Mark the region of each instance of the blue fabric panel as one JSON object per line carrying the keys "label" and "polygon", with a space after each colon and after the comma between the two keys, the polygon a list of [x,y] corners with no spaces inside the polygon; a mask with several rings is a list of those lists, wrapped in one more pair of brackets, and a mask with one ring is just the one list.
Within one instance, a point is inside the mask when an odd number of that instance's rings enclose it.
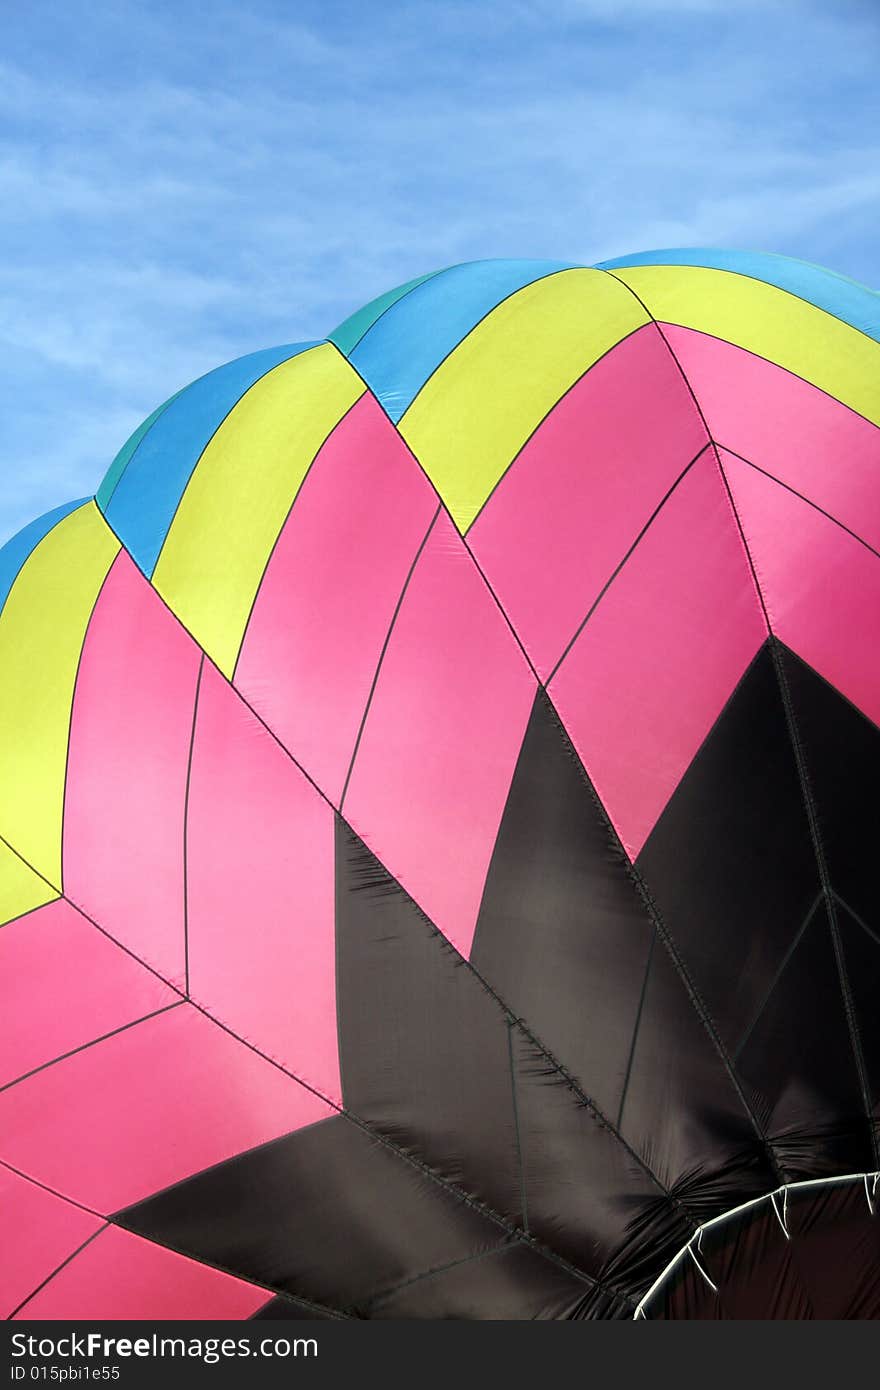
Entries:
{"label": "blue fabric panel", "polygon": [[562,262],[531,260],[486,260],[452,267],[418,285],[392,306],[367,331],[349,355],[349,359],[393,421],[398,422],[432,373],[483,317],[514,292],[539,279],[570,266]]}
{"label": "blue fabric panel", "polygon": [[600,263],[597,268],[610,270],[647,265],[671,265],[700,266],[734,272],[760,280],[793,294],[844,321],[880,342],[880,293],[847,278],[800,260],[769,254],[708,249],[672,249],[635,254]]}
{"label": "blue fabric panel", "polygon": [[29,523],[0,549],[0,613],[3,608],[16,577],[30,554],[55,525],[70,513],[91,500],[87,498],[73,501],[55,508]]}
{"label": "blue fabric panel", "polygon": [[179,502],[202,452],[227,415],[251,386],[274,367],[314,345],[305,343],[258,351],[227,364],[203,376],[170,401],[138,443],[105,508],[108,521],[142,571],[150,577]]}

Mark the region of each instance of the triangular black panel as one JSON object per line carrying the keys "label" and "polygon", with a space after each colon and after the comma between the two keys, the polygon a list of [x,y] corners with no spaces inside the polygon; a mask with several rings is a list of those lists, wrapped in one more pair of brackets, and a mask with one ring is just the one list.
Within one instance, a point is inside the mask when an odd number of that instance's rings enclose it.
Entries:
{"label": "triangular black panel", "polygon": [[507,1018],[503,1009],[445,939],[344,822],[338,820],[336,856],[337,1005],[343,1094],[347,1106],[393,1141],[516,1223],[520,1222],[520,1190]]}
{"label": "triangular black panel", "polygon": [[505,1231],[342,1115],[315,1124],[229,1160],[124,1210],[113,1219],[129,1230],[232,1273],[338,1311],[433,1269],[496,1248]]}
{"label": "triangular black panel", "polygon": [[854,1019],[865,1068],[867,1088],[874,1115],[880,1119],[880,935],[874,936],[837,903],[837,916],[847,973],[847,979]]}
{"label": "triangular black panel", "polygon": [[880,931],[880,877],[877,866],[880,837],[880,730],[835,689],[788,649],[778,646],[789,692],[831,885],[861,918]]}
{"label": "triangular black panel", "polygon": [[690,1210],[702,1209],[703,1217],[714,1216],[730,1204],[733,1191],[739,1203],[773,1186],[775,1174],[760,1132],[765,1118],[739,1094],[734,1076],[724,1061],[667,948],[659,940],[652,956],[622,1115],[622,1135],[640,1152],[650,1156],[654,1169],[667,1185],[687,1192]]}
{"label": "triangular black panel", "polygon": [[824,905],[812,917],[740,1051],[737,1066],[742,1077],[767,1108],[775,1147],[789,1179],[813,1177],[826,1173],[861,1171],[871,1165],[869,1134],[845,1010],[836,955],[827,911]]}
{"label": "triangular black panel", "polygon": [[636,862],[682,957],[728,1048],[734,1049],[767,992],[797,932],[820,891],[821,883],[782,699],[769,645],[763,647],[738,685],[672,797]]}
{"label": "triangular black panel", "polygon": [[613,1293],[631,1294],[648,1286],[691,1234],[692,1224],[638,1155],[632,1151],[546,1063],[546,1058],[521,1034],[512,1034],[516,1068],[516,1088],[526,1214],[530,1233],[580,1269],[606,1284]]}
{"label": "triangular black panel", "polygon": [[475,965],[548,1048],[589,1091],[600,1108],[614,1120],[619,1105],[652,932],[650,923],[629,874],[622,850],[608,830],[576,754],[548,699],[539,691],[530,718],[491,861],[471,956]]}
{"label": "triangular black panel", "polygon": [[[566,1319],[590,1294],[589,1287],[563,1267],[551,1264],[520,1242],[434,1272],[422,1279],[379,1296],[357,1310],[360,1316],[372,1319],[456,1319],[527,1320]],[[632,1317],[632,1307],[620,1301],[609,1316]]]}

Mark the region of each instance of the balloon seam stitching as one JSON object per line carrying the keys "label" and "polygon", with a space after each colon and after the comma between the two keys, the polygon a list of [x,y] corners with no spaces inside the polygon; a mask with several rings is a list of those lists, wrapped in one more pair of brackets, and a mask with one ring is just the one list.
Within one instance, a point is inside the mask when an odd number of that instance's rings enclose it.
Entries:
{"label": "balloon seam stitching", "polygon": [[841,529],[880,560],[880,551],[876,550],[873,546],[834,515],[822,507],[816,502],[766,469],[720,442],[715,441],[716,446],[776,484],[805,503]]}
{"label": "balloon seam stitching", "polygon": [[[693,328],[685,324],[677,324],[667,320],[660,321],[653,320],[662,334],[663,327],[680,328],[690,334],[710,339],[776,369],[818,393],[875,430],[880,430],[880,422],[865,415],[848,402],[835,395],[831,391],[772,358],[767,357],[751,348],[747,348],[702,328]],[[880,352],[880,343],[876,340],[868,339],[876,344]],[[673,350],[663,335],[669,350]]]}
{"label": "balloon seam stitching", "polygon": [[100,1212],[84,1203],[72,1198],[22,1170],[12,1164],[6,1159],[0,1158],[0,1166],[22,1179],[66,1204],[102,1220],[108,1220],[105,1214]]}
{"label": "balloon seam stitching", "polygon": [[369,1308],[388,1299],[405,1288],[453,1269],[501,1255],[514,1248],[508,1241],[503,1241],[488,1249],[470,1254],[420,1272],[388,1288],[384,1288],[376,1292],[369,1292],[346,1303],[346,1311],[349,1316],[357,1316],[359,1308]]}
{"label": "balloon seam stitching", "polygon": [[[44,875],[4,836],[0,833],[0,842],[4,845],[24,864],[46,884],[58,897],[51,901],[64,900],[87,921],[115,945],[167,986],[185,999],[184,992],[157,969],[119,940],[92,917],[70,894],[66,893]],[[39,907],[12,920],[17,921],[40,910]],[[51,906],[51,902],[39,906]]]}
{"label": "balloon seam stitching", "polygon": [[[662,919],[645,881],[633,864],[633,871],[641,882],[646,901],[652,903],[657,928],[684,985],[693,1006],[710,1038],[775,1175],[780,1181],[783,1176],[772,1141],[759,1121],[714,1020],[695,984],[672,936]],[[717,449],[700,403],[677,356],[656,319],[638,293],[610,271],[606,273],[626,288],[641,305],[652,321],[661,340],[678,370],[690,396],[721,474],[722,482],[726,484]],[[740,529],[740,539],[751,567],[751,560]],[[766,620],[766,611],[758,588],[757,597]]]}
{"label": "balloon seam stitching", "polygon": [[439,503],[418,546],[407,573],[393,612],[381,649],[357,733],[345,778],[337,810],[338,814],[342,815],[344,803],[367,721],[388,647],[411,580],[441,511]]}
{"label": "balloon seam stitching", "polygon": [[364,393],[361,393],[346,409],[332,427],[329,433],[316,449],[308,463],[270,548],[253,595],[239,641],[230,683],[234,684],[236,678],[238,665],[245,640],[262,588],[278,546],[300,496],[321,452],[332,436],[361,401]]}
{"label": "balloon seam stitching", "polygon": [[[70,707],[67,716],[67,735],[62,786],[61,813],[59,832],[59,842],[60,892],[64,894],[64,831],[67,809],[70,755],[72,736],[74,709],[83,657],[92,621],[102,594],[121,552],[121,541],[102,577],[88,614],[77,656],[74,678],[71,686]],[[102,516],[95,503],[91,502],[97,516]]]}
{"label": "balloon seam stitching", "polygon": [[[524,1019],[517,1015],[474,964],[460,953],[458,949],[431,919],[420,905],[381,860],[377,860],[388,879],[404,897],[432,935],[470,972],[512,1026],[517,1028],[527,1041],[538,1050],[577,1098],[579,1104],[589,1112],[598,1126],[611,1133],[633,1162],[637,1164],[658,1189],[680,1212],[683,1218],[695,1229],[695,1223],[680,1201],[652,1170],[641,1156],[632,1148],[582,1086]],[[544,692],[553,718],[559,727],[558,715]],[[341,818],[351,833],[361,842],[356,830]],[[569,745],[563,728],[561,732]]]}
{"label": "balloon seam stitching", "polygon": [[647,992],[648,983],[657,935],[656,929],[652,929],[644,968],[639,1000],[629,1048],[626,1068],[617,1117],[617,1129],[622,1129],[623,1114],[631,1076],[642,1015]]}
{"label": "balloon seam stitching", "polygon": [[837,916],[836,901],[832,886],[813,792],[787,678],[780,653],[781,646],[772,628],[769,613],[740,515],[717,446],[714,446],[717,465],[740,536],[769,635],[769,643],[776,681],[783,709],[789,741],[795,764],[821,886],[825,899],[827,920],[833,948],[852,1055],[861,1094],[865,1120],[869,1133],[875,1162],[880,1160],[880,1147],[871,1122],[871,1100],[857,1018],[855,1012]]}
{"label": "balloon seam stitching", "polygon": [[[366,338],[388,313],[398,305],[409,299],[411,295],[423,285],[437,278],[458,267],[454,265],[433,272],[429,272],[423,277],[416,277],[416,283],[411,285],[405,292],[388,304],[364,330],[356,340],[343,354],[347,358],[363,343]],[[333,334],[337,333],[344,324],[369,305],[363,305],[360,309],[356,309],[333,330]],[[342,351],[330,335],[325,341],[332,342]]]}
{"label": "balloon seam stitching", "polygon": [[[554,1252],[542,1242],[538,1242],[534,1237],[519,1230],[504,1217],[485,1204],[469,1196],[465,1191],[436,1172],[427,1164],[402,1150],[367,1121],[344,1106],[336,1102],[262,1050],[211,1013],[194,998],[184,996],[181,990],[157,970],[139,957],[75,903],[68,898],[74,908],[109,940],[142,965],[171,989],[181,996],[180,1002],[185,1002],[216,1026],[302,1087],[310,1092],[343,1117],[371,1136],[399,1158],[425,1174],[440,1188],[450,1193],[454,1200],[460,1201],[476,1210],[520,1241],[527,1244],[546,1259],[567,1269],[582,1281],[616,1297],[625,1296],[616,1291],[605,1286],[598,1277],[581,1270]],[[300,766],[268,727],[264,726],[294,764]],[[0,840],[18,856],[23,862],[28,863],[1,835]],[[418,904],[409,898],[415,909],[425,916]],[[438,935],[443,936],[430,920],[425,918]],[[179,1184],[173,1183],[158,1191],[166,1191]],[[229,1158],[218,1161],[221,1163],[230,1161],[237,1156],[232,1154]],[[179,1181],[184,1182],[198,1174],[192,1174]],[[55,887],[44,876],[40,875],[51,887]],[[51,1067],[59,1058],[45,1065]],[[498,1000],[499,1005],[507,1011],[502,1001]],[[400,890],[406,894],[404,887],[398,883]],[[323,799],[327,800],[323,793],[316,787]],[[548,1060],[554,1061],[548,1052]],[[252,711],[261,724],[259,716]],[[348,827],[356,834],[352,827]]]}
{"label": "balloon seam stitching", "polygon": [[[544,1043],[521,1019],[517,1018],[517,1024],[532,1044],[538,1047],[568,1086],[591,1112],[598,1123],[610,1131],[633,1160],[651,1179],[662,1193],[677,1207],[684,1218],[693,1226],[693,1218],[688,1215],[684,1206],[671,1190],[654,1172],[643,1157],[638,1154],[614,1128],[610,1121],[588,1095],[583,1087],[561,1063]],[[543,692],[562,731],[564,727],[545,684],[541,680],[512,621],[464,535],[458,529],[436,485],[395,422],[390,420],[391,426],[414,463],[433,491],[441,508],[449,520],[473,566],[505,622],[536,683],[537,689]],[[596,793],[575,750],[575,758],[605,825],[623,859],[628,874],[632,876],[634,869],[602,802]],[[252,711],[279,745],[296,764],[300,766],[294,756],[256,712]],[[469,959],[459,953],[461,959],[490,992],[494,993]],[[300,769],[324,799],[330,801],[305,770]],[[502,998],[495,995],[502,1008],[516,1017]],[[376,399],[369,384],[361,377],[366,391]],[[432,922],[431,927],[447,941],[449,940]],[[386,869],[404,893],[407,889]],[[423,909],[411,898],[418,910]],[[349,825],[353,833],[357,835],[357,830]]]}
{"label": "balloon seam stitching", "polygon": [[[539,1048],[553,1067],[563,1078],[566,1084],[578,1097],[583,1104],[590,1110],[597,1122],[614,1134],[618,1141],[634,1161],[651,1179],[662,1193],[674,1204],[689,1223],[693,1225],[693,1219],[687,1215],[686,1210],[681,1202],[674,1194],[658,1177],[643,1158],[615,1131],[613,1126],[586,1093],[584,1089],[550,1051],[542,1041],[525,1025],[523,1020],[517,1018],[517,1025],[524,1033],[532,1044]],[[219,672],[223,680],[234,692],[237,698],[265,730],[282,751],[306,779],[321,798],[338,814],[338,809],[319,785],[281,740],[275,732],[249,703],[243,695],[228,679],[223,673]],[[515,642],[532,673],[538,687],[543,690],[552,708],[552,702],[549,695],[540,680],[504,608],[467,543],[466,539],[458,533],[456,527],[456,532],[459,536],[465,551],[469,556],[472,562],[508,627]],[[594,800],[599,807],[606,827],[610,830],[624,860],[625,865],[629,865],[628,872],[632,873],[632,866],[621,845],[617,833],[614,829],[600,800],[592,789],[592,785],[587,778],[587,783],[590,787]],[[160,601],[174,620],[196,645],[200,645],[197,640],[159,592],[153,589]],[[395,424],[391,421],[391,426],[397,433],[415,464],[425,476],[421,463],[410,447],[400,434]],[[461,959],[466,966],[476,974],[483,984],[484,988],[488,988],[485,981],[469,960],[459,954]],[[428,480],[443,509],[449,517],[448,511],[430,479]],[[500,997],[496,995],[500,1006],[515,1017],[513,1013]],[[345,818],[340,817],[356,836],[357,830]],[[448,942],[448,938],[431,922],[432,928]],[[404,893],[406,889],[383,865]],[[104,516],[104,523],[112,531],[112,527]],[[414,900],[410,899],[421,913],[422,909]],[[585,776],[582,766],[578,758],[578,765]],[[365,382],[365,390],[370,391],[369,387]],[[553,707],[557,720],[558,715]],[[205,1014],[213,1019],[213,1015]],[[400,1155],[406,1159],[405,1154]],[[110,937],[110,933],[104,933]],[[592,1276],[583,1276],[588,1278]]]}
{"label": "balloon seam stitching", "polygon": [[507,1027],[508,1061],[511,1090],[511,1100],[514,1128],[514,1140],[520,1191],[521,1219],[523,1230],[529,1235],[527,1192],[522,1148],[513,1046],[513,1032],[515,1021],[512,1015],[508,1014],[506,1020]]}
{"label": "balloon seam stitching", "polygon": [[110,1039],[179,1007],[187,1001],[178,999],[172,1003],[164,1005],[144,1015],[129,1021],[103,1034],[77,1046],[55,1057],[0,1085],[0,1095],[21,1083],[61,1062],[86,1051]]}
{"label": "balloon seam stitching", "polygon": [[[0,603],[0,619],[8,603],[18,577],[37,549],[57,528],[64,521],[74,513],[94,500],[91,496],[68,503],[67,508],[35,542],[23,557]],[[22,532],[18,531],[0,546],[0,556],[7,547]],[[66,505],[62,503],[59,508],[49,510],[59,510]],[[35,518],[37,522],[42,518]]]}
{"label": "balloon seam stitching", "polygon": [[608,832],[613,838],[645,911],[665,948],[693,1009],[714,1047],[738,1098],[761,1143],[775,1173],[781,1177],[773,1150],[769,1140],[760,1127],[733,1066],[713,1018],[697,988],[642,874],[626,853],[601,799],[575,749],[574,750],[581,776],[605,822]]}
{"label": "balloon seam stitching", "polygon": [[206,657],[202,651],[196,676],[191,727],[188,752],[183,812],[182,860],[185,990],[187,999],[190,994],[189,908],[188,824],[193,760],[201,687]]}
{"label": "balloon seam stitching", "polygon": [[457,341],[448,350],[427,376],[396,422],[365,378],[361,378],[396,429],[405,419],[406,415],[428,385],[449,359],[476,331],[495,311],[518,295],[547,280],[576,271],[588,270],[592,267],[563,266],[559,268],[545,273],[511,291],[485,311]]}
{"label": "balloon seam stitching", "polygon": [[[555,1070],[558,1070],[565,1080],[567,1085],[592,1112],[598,1123],[614,1131],[608,1120],[594,1104],[580,1085],[553,1055],[541,1040],[527,1028],[522,1020],[516,1019],[517,1025],[530,1041],[542,1051]],[[273,741],[310,784],[323,801],[338,815],[338,810],[327,795],[295,757],[272,729],[249,703],[238,689],[231,684],[222,672],[218,672],[223,680],[230,688],[241,703],[265,730]],[[142,964],[161,980],[182,995],[181,990],[157,970],[150,966],[103,927],[98,924],[91,916],[70,899],[68,899],[77,910],[81,911],[83,916],[94,925],[106,936]],[[630,1155],[649,1175],[656,1184],[676,1205],[680,1205],[665,1186],[650,1169],[645,1163],[618,1134],[618,1139]],[[413,905],[422,915],[436,933],[455,950],[451,943],[448,939],[424,913],[419,904],[413,900],[398,880],[383,863],[383,868],[406,895]],[[219,1026],[224,1028],[233,1036],[247,1045],[253,1046],[234,1032],[209,1012],[195,1000],[191,998],[190,1002],[198,1009]],[[198,647],[197,641],[159,593],[154,590],[158,597],[174,620]],[[283,1071],[309,1089],[329,1104],[335,1104],[327,1097],[303,1080],[285,1068],[281,1067]],[[481,980],[484,988],[489,988],[468,959],[457,952],[462,962]],[[499,1005],[505,1012],[515,1016],[506,1004],[499,996],[495,996]],[[357,835],[357,831],[343,816],[339,817],[346,824],[353,834]],[[44,880],[51,887],[55,887],[48,880]],[[108,529],[112,529],[104,518],[105,522],[108,526]],[[254,1048],[262,1056],[266,1055]],[[504,614],[505,620],[509,623],[506,614]],[[12,851],[18,853],[10,844]],[[339,1113],[348,1113],[344,1109]],[[496,605],[499,602],[495,598]],[[339,1109],[338,1105],[333,1107]],[[273,1062],[274,1065],[281,1065]],[[489,992],[494,994],[494,990]],[[266,1058],[270,1061],[274,1059]]]}
{"label": "balloon seam stitching", "polygon": [[880,946],[880,937],[862,918],[841,896],[836,890],[832,890],[838,902],[844,909],[862,929],[869,936]]}
{"label": "balloon seam stitching", "polygon": [[613,583],[625,566],[667,503],[672,497],[693,467],[712,446],[708,440],[687,464],[669,487],[595,597],[586,614],[565,646],[545,681],[545,688],[549,687],[569,653]]}
{"label": "balloon seam stitching", "polygon": [[[155,414],[155,418],[144,432],[116,478],[104,504],[98,503],[98,495],[100,491],[101,483],[94,495],[94,500],[102,511],[110,506],[118,488],[130,465],[140,450],[142,445],[171,405],[176,399],[189,389],[188,385],[170,397],[150,414]],[[149,418],[148,414],[138,428],[142,428]],[[114,462],[111,461],[110,466],[111,470]],[[197,384],[194,381],[191,385]]]}
{"label": "balloon seam stitching", "polygon": [[[691,263],[673,262],[667,263],[650,262],[617,268],[624,271],[635,269],[692,269],[708,271],[713,274],[742,278],[764,286],[769,290],[797,301],[850,329],[868,341],[880,345],[880,339],[837,313],[794,291],[746,271],[725,267]],[[850,280],[846,277],[839,277],[869,294],[877,293],[859,282]],[[781,260],[791,260],[800,265],[808,265],[812,263],[779,255]],[[606,270],[606,273],[613,274],[613,270],[600,265],[594,268]],[[754,254],[773,255],[767,252]],[[823,271],[823,267],[813,267]]]}
{"label": "balloon seam stitching", "polygon": [[804,918],[791,940],[765,994],[732,1054],[734,1063],[738,1062],[755,1028],[759,1022],[797,947],[800,943],[818,908],[824,900],[824,891],[820,888]]}
{"label": "balloon seam stitching", "polygon": [[[269,375],[292,360],[323,344],[318,342],[275,363],[252,382],[236,399],[223,416],[202,446],[184,482],[167,525],[164,530],[159,548],[148,572],[141,566],[132,552],[128,552],[135,563],[148,580],[152,581],[152,577],[159,564],[170,533],[189,487],[206,451],[220,430],[242,401]],[[130,460],[123,472],[127,472],[132,460]]]}
{"label": "balloon seam stitching", "polygon": [[639,333],[650,327],[650,320],[637,325],[609,347],[586,368],[557,399],[537,422],[513,455],[491,487],[475,515],[461,534],[469,534],[506,478],[535,436],[574,390],[610,355]]}
{"label": "balloon seam stitching", "polygon": [[780,693],[786,713],[790,739],[798,770],[802,793],[806,808],[821,882],[826,899],[827,915],[837,966],[839,984],[849,1033],[851,1049],[862,1096],[865,1120],[869,1130],[875,1162],[880,1161],[877,1140],[870,1123],[872,1107],[857,1016],[855,1011],[837,915],[836,898],[832,888],[816,807],[787,679],[779,654],[775,649],[775,637],[771,645]]}
{"label": "balloon seam stitching", "polygon": [[[164,1239],[160,1240],[126,1223],[122,1214],[118,1212],[106,1218],[108,1224],[138,1239],[179,1256],[195,1264],[211,1269],[274,1295],[306,1306],[311,1309],[330,1314],[339,1319],[346,1319],[351,1315],[344,1310],[312,1299],[307,1296],[293,1293],[254,1275],[246,1274],[214,1259],[195,1254],[175,1243],[171,1243]],[[214,1168],[222,1166],[221,1162],[210,1167]],[[174,1183],[171,1187],[177,1187],[181,1183]]]}
{"label": "balloon seam stitching", "polygon": [[[796,766],[821,885],[826,899],[826,908],[853,1057],[863,1101],[864,1117],[868,1125],[875,1162],[880,1158],[880,1147],[870,1122],[871,1104],[857,1019],[855,1015],[832,889],[815,805],[789,689],[757,571],[720,454],[701,405],[685,371],[659,323],[654,319],[657,330],[681,373],[711,442],[718,470],[745,555],[769,637],[770,650],[790,743]],[[777,1173],[782,1176],[769,1135],[763,1138]],[[742,1089],[738,1087],[757,1130],[757,1121]],[[639,300],[636,290],[630,292]]]}
{"label": "balloon seam stitching", "polygon": [[31,1293],[6,1315],[6,1320],[12,1320],[68,1265],[90,1244],[107,1230],[110,1223],[106,1222],[97,1230],[93,1232],[36,1286]]}

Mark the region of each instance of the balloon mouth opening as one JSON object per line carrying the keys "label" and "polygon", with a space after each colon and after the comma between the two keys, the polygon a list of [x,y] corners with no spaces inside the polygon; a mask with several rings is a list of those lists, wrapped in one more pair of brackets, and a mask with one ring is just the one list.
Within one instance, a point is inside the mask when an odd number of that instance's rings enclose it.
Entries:
{"label": "balloon mouth opening", "polygon": [[723,1319],[880,1318],[880,1171],[871,1171],[786,1184],[774,1191],[733,1208],[697,1228],[638,1303],[633,1319]]}

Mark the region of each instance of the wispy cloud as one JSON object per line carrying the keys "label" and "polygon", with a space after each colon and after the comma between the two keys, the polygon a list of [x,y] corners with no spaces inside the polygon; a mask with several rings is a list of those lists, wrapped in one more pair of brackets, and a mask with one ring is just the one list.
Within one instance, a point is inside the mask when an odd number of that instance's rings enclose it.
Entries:
{"label": "wispy cloud", "polygon": [[875,230],[880,202],[880,116],[876,83],[880,22],[871,4],[773,0],[729,6],[718,0],[497,0],[385,1],[376,7],[340,0],[151,3],[37,0],[7,15],[0,81],[0,195],[4,208],[0,273],[0,360],[6,383],[0,492],[0,538],[55,502],[93,490],[122,440],[159,401],[218,361],[273,343],[322,336],[359,304],[394,284],[442,264],[490,255],[548,256],[587,261],[658,244],[732,244],[802,256],[867,280],[876,276]]}

